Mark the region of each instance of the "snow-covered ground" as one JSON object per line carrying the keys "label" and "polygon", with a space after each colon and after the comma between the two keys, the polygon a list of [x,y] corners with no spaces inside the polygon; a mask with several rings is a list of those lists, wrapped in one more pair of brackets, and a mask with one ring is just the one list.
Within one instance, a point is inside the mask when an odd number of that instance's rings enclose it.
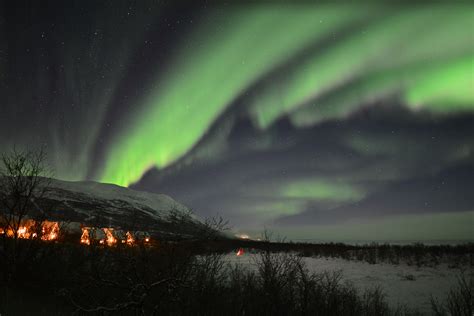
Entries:
{"label": "snow-covered ground", "polygon": [[[128,188],[115,185],[90,181],[76,182],[65,181],[54,179],[49,179],[46,183],[49,189],[47,191],[47,197],[60,201],[65,204],[78,201],[82,203],[96,201],[98,205],[104,206],[108,206],[112,212],[119,212],[123,209],[130,209],[141,210],[153,217],[159,218],[160,220],[164,220],[171,210],[175,209],[184,212],[187,208],[168,196],[163,194],[158,194],[135,190]],[[84,211],[73,206],[73,207],[78,213]]]}
{"label": "snow-covered ground", "polygon": [[[430,308],[430,295],[443,301],[451,288],[457,284],[457,278],[461,272],[461,268],[449,268],[446,264],[442,264],[436,267],[423,267],[409,266],[405,264],[396,265],[388,264],[370,264],[365,262],[355,261],[333,258],[318,258],[306,257],[303,258],[306,263],[309,270],[317,273],[327,271],[342,271],[344,281],[350,281],[358,288],[362,290],[369,287],[379,286],[384,290],[391,305],[395,307],[400,303],[410,308],[416,308],[421,312],[429,314]],[[233,253],[226,255],[225,260],[232,263],[238,263],[251,269],[255,269],[255,258],[256,254],[247,253],[242,256],[237,256]]]}

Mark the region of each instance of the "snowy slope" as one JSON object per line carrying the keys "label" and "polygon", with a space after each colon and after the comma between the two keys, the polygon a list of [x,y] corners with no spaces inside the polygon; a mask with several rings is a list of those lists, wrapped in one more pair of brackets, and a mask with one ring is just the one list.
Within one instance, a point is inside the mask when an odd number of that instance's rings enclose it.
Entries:
{"label": "snowy slope", "polygon": [[[184,206],[167,195],[138,191],[116,185],[99,183],[90,181],[84,182],[73,182],[50,179],[47,183],[45,196],[35,202],[36,208],[51,220],[67,221],[88,226],[105,227],[111,227],[130,230],[146,231],[152,234],[159,235],[191,237],[202,231],[202,224],[195,215],[186,216],[188,209]],[[33,209],[32,213],[39,212]]]}
{"label": "snowy slope", "polygon": [[107,202],[111,208],[115,208],[115,211],[120,212],[127,208],[132,208],[137,210],[141,210],[156,218],[165,219],[171,210],[175,209],[181,211],[187,210],[187,208],[166,195],[133,190],[128,188],[119,186],[112,184],[107,184],[89,181],[83,182],[72,182],[53,179],[49,182],[48,197],[64,201],[65,204],[74,204],[75,201],[84,200],[98,201],[103,203]]}

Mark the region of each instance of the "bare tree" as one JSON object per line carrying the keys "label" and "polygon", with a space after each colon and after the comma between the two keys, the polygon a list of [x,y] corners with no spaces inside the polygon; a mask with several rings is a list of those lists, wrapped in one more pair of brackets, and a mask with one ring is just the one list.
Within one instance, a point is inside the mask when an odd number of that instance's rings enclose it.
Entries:
{"label": "bare tree", "polygon": [[218,215],[210,217],[206,217],[202,222],[197,220],[192,209],[181,209],[175,206],[168,212],[167,220],[175,225],[180,228],[183,232],[190,228],[197,228],[197,230],[194,230],[195,237],[204,240],[209,240],[218,239],[222,237],[225,232],[231,229],[231,227],[228,220],[225,220],[222,216]]}
{"label": "bare tree", "polygon": [[229,226],[229,221],[225,219],[221,216],[219,215],[215,215],[217,216],[210,217],[206,217],[204,220],[204,228],[201,234],[201,236],[205,239],[218,239],[223,236],[224,232],[229,231],[231,228],[230,224]]}
{"label": "bare tree", "polygon": [[45,166],[45,153],[43,149],[37,150],[18,150],[15,148],[9,153],[3,154],[1,158],[0,173],[0,227],[3,234],[3,254],[14,268],[20,249],[19,237],[22,237],[20,229],[24,222],[34,210],[38,216],[44,216],[43,212],[38,203],[44,195],[49,185],[50,178],[46,177],[49,173]]}

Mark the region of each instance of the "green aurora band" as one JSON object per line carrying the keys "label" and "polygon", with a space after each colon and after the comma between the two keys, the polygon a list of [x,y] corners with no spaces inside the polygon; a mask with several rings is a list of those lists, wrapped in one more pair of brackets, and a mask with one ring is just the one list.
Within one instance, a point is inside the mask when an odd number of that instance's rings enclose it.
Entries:
{"label": "green aurora band", "polygon": [[259,128],[266,129],[280,117],[288,115],[295,126],[309,126],[325,120],[343,118],[364,104],[396,95],[410,109],[431,111],[440,115],[447,113],[474,110],[473,72],[474,54],[474,15],[471,6],[438,4],[427,7],[339,5],[301,5],[289,6],[265,4],[231,8],[224,17],[220,11],[211,11],[181,43],[175,52],[173,61],[157,80],[160,84],[136,106],[137,110],[125,123],[107,151],[103,167],[96,176],[100,181],[127,186],[139,180],[146,171],[154,167],[161,170],[186,155],[202,138],[217,118],[239,98],[243,97],[248,114]]}

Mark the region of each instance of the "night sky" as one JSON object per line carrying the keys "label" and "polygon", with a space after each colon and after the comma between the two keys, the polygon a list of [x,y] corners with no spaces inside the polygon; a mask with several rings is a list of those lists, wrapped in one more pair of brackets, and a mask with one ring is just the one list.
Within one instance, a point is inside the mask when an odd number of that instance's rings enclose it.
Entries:
{"label": "night sky", "polygon": [[295,240],[351,241],[366,240],[474,240],[474,6],[466,2],[402,3],[373,1],[351,5],[337,2],[285,4],[284,0],[234,5],[222,2],[176,4],[154,1],[0,1],[0,152],[8,152],[12,146],[34,148],[44,145],[55,177],[66,180],[94,180],[170,195],[202,216],[221,215],[230,220],[235,232],[256,236],[265,228]]}

